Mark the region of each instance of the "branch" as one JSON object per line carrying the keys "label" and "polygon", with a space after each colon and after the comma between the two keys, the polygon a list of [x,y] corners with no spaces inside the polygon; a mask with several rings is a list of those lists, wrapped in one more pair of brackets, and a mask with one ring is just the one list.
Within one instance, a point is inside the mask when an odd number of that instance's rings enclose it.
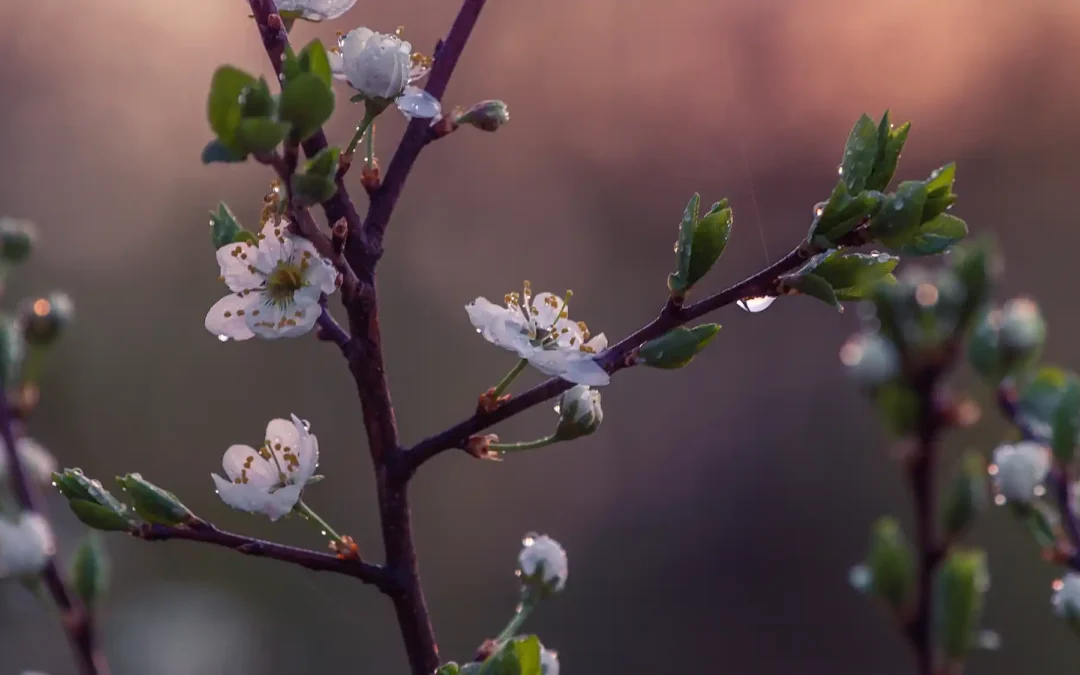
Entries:
{"label": "branch", "polygon": [[326,298],[324,295],[320,302],[321,312],[316,322],[318,327],[317,338],[335,343],[346,357],[348,356],[348,351],[351,338],[347,332],[341,327],[329,312],[326,306]]}
{"label": "branch", "polygon": [[[374,192],[363,227],[362,236],[353,238],[357,249],[350,254],[350,260],[361,254],[373,263],[382,256],[382,241],[391,216],[411,169],[424,146],[436,136],[429,120],[417,118],[411,121],[392,159],[381,186]],[[425,88],[428,93],[441,100],[462,52],[487,0],[465,0],[446,38],[440,43]]]}
{"label": "branch", "polygon": [[[40,575],[61,615],[63,626],[76,657],[80,671],[84,675],[108,675],[110,671],[107,660],[96,644],[93,616],[66,584],[56,562],[55,554],[47,562]],[[0,382],[0,437],[3,441],[13,490],[20,509],[24,511],[44,515],[43,510],[38,506],[28,479],[17,452],[15,426],[11,408]]]}
{"label": "branch", "polygon": [[230,549],[245,555],[276,560],[318,571],[327,571],[349,576],[388,592],[394,587],[394,580],[383,567],[357,560],[339,558],[335,555],[275,543],[221,530],[212,525],[200,521],[199,524],[186,527],[145,524],[129,533],[145,541],[163,541],[176,539],[206,543]]}
{"label": "branch", "polygon": [[[779,277],[799,267],[811,254],[800,247],[758,273],[722,291],[690,305],[681,306],[671,300],[653,321],[624,339],[600,356],[599,361],[610,374],[635,365],[629,358],[640,345],[692,320],[742,299],[767,293],[775,287]],[[543,402],[551,399],[571,388],[574,384],[558,378],[552,378],[513,398],[491,412],[478,411],[470,417],[449,428],[418,443],[406,452],[408,471],[414,471],[425,462],[444,451],[461,447],[469,437]]]}

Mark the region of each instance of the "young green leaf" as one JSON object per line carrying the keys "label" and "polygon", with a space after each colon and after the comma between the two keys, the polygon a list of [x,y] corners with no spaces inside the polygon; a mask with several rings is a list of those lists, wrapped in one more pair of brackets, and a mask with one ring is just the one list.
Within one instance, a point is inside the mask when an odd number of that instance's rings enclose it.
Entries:
{"label": "young green leaf", "polygon": [[641,346],[638,351],[637,362],[647,366],[664,369],[676,369],[686,366],[717,334],[720,329],[719,324],[703,324],[690,329],[679,327],[674,329],[659,338],[650,341]]}
{"label": "young green leaf", "polygon": [[709,212],[696,223],[692,239],[690,260],[687,272],[687,288],[691,287],[703,277],[721,256],[726,247],[732,227],[732,212],[725,199],[713,205]]}
{"label": "young green leaf", "polygon": [[840,180],[826,202],[815,215],[809,237],[812,243],[822,248],[829,248],[841,237],[849,233],[865,219],[877,213],[885,196],[876,191],[865,191],[851,195],[844,180]]}
{"label": "young green leaf", "polygon": [[865,188],[867,180],[872,173],[878,153],[878,128],[874,121],[867,115],[863,114],[854,126],[846,143],[842,162],[840,166],[840,172],[849,192],[857,194]]}
{"label": "young green leaf", "polygon": [[866,189],[870,190],[883,191],[887,188],[895,173],[902,150],[910,130],[911,122],[907,122],[894,129],[889,123],[889,114],[886,110],[879,126],[879,155],[875,162],[874,168],[866,183]]}
{"label": "young green leaf", "polygon": [[676,271],[668,276],[668,286],[672,294],[682,295],[689,287],[689,272],[695,229],[698,219],[700,204],[700,195],[696,192],[689,201],[684,210],[675,247],[676,261]]}
{"label": "young green leaf", "polygon": [[69,574],[73,587],[85,607],[92,611],[108,588],[110,576],[110,561],[99,536],[92,532],[82,538],[71,560]]}
{"label": "young green leaf", "polygon": [[799,275],[790,275],[780,278],[787,287],[796,291],[800,294],[815,298],[842,311],[843,309],[832,286],[824,279],[813,273],[807,273]]}
{"label": "young green leaf", "polygon": [[1075,450],[1080,432],[1080,379],[1071,376],[1066,382],[1052,418],[1051,447],[1056,458],[1067,465],[1072,462],[1075,457]]}
{"label": "young green leaf", "polygon": [[870,549],[866,563],[872,575],[872,592],[896,611],[904,611],[910,603],[914,584],[914,561],[910,548],[897,521],[888,517],[882,517],[874,524],[871,535]]}
{"label": "young green leaf", "polygon": [[903,254],[918,256],[934,255],[945,251],[967,236],[968,230],[965,221],[949,214],[942,213],[926,221],[912,230],[896,236],[885,236],[880,239],[883,244]]}
{"label": "young green leaf", "polygon": [[896,193],[888,196],[869,224],[868,231],[872,237],[892,247],[886,240],[903,243],[923,223],[922,216],[927,197],[926,185],[921,181],[905,181],[898,186]]}
{"label": "young green leaf", "polygon": [[938,641],[946,659],[954,660],[963,658],[973,645],[983,607],[983,598],[988,582],[985,554],[978,550],[959,550],[951,553],[945,561],[939,574],[936,605],[940,611],[936,618]]}
{"label": "young green leaf", "polygon": [[256,84],[255,78],[243,71],[231,66],[221,66],[213,75],[207,106],[208,119],[212,130],[225,145],[231,146],[238,126],[243,116],[243,95],[246,89]]}
{"label": "young green leaf", "polygon": [[929,220],[942,213],[956,201],[957,196],[951,191],[955,180],[956,168],[955,163],[950,163],[932,172],[930,178],[926,181],[927,195],[927,200],[923,216],[923,220]]}
{"label": "young green leaf", "polygon": [[334,109],[334,91],[319,76],[311,73],[300,73],[287,82],[281,94],[278,113],[281,120],[292,124],[294,136],[302,142],[317,132],[330,117]]}
{"label": "young green leaf", "polygon": [[987,507],[986,462],[978,452],[968,452],[961,460],[955,477],[946,498],[943,515],[944,531],[951,538],[958,537],[971,528],[977,517]]}
{"label": "young green leaf", "polygon": [[332,87],[332,69],[325,48],[319,39],[314,39],[302,49],[298,57],[299,66],[302,71],[315,75],[324,82],[327,87]]}
{"label": "young green leaf", "polygon": [[217,211],[210,211],[211,240],[215,250],[235,242],[237,238],[244,230],[225,203],[220,202]]}
{"label": "young green leaf", "polygon": [[835,250],[825,253],[812,270],[813,274],[825,280],[831,286],[839,300],[862,300],[876,283],[895,283],[892,273],[900,259],[885,253],[852,253]]}
{"label": "young green leaf", "polygon": [[243,162],[247,159],[247,154],[238,150],[230,148],[219,139],[212,139],[204,148],[201,154],[201,160],[204,164],[219,163],[236,163]]}
{"label": "young green leaf", "polygon": [[130,495],[136,512],[149,522],[164,525],[175,525],[189,523],[196,519],[193,513],[173,494],[147,481],[139,473],[133,473],[117,478],[117,482]]}
{"label": "young green leaf", "polygon": [[244,151],[252,153],[267,153],[272,151],[284,140],[290,129],[290,125],[276,121],[268,117],[254,117],[242,119],[236,131],[235,144]]}

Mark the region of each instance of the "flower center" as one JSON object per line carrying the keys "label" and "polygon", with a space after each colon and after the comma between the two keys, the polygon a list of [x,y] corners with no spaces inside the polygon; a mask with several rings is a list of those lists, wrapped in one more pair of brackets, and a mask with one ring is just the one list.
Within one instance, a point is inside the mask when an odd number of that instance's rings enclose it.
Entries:
{"label": "flower center", "polygon": [[303,265],[293,263],[291,259],[279,262],[267,278],[265,293],[269,303],[284,307],[292,303],[294,295],[305,286],[303,275]]}

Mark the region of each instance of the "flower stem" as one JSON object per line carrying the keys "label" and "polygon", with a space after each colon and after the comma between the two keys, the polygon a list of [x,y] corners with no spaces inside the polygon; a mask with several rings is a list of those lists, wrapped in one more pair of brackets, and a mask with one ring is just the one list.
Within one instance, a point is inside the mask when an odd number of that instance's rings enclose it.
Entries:
{"label": "flower stem", "polygon": [[366,165],[369,170],[373,168],[375,161],[374,141],[375,135],[375,126],[373,121],[366,135],[366,155],[365,159]]}
{"label": "flower stem", "polygon": [[528,364],[527,359],[521,359],[495,387],[491,393],[492,399],[497,399],[523,370]]}
{"label": "flower stem", "polygon": [[351,139],[344,152],[346,156],[351,158],[360,142],[366,133],[373,124],[378,113],[373,110],[372,107],[366,107],[364,118],[359,122]]}
{"label": "flower stem", "polygon": [[520,629],[535,608],[536,604],[527,598],[517,605],[514,614],[508,623],[495,639],[496,643],[512,638]]}
{"label": "flower stem", "polygon": [[526,441],[514,443],[490,443],[488,447],[492,450],[502,453],[535,449],[548,446],[558,442],[556,435],[552,435],[531,441]]}
{"label": "flower stem", "polygon": [[328,534],[336,540],[342,543],[342,537],[328,524],[304,502],[301,499],[297,504],[296,509],[304,518],[317,524],[323,530],[322,534]]}

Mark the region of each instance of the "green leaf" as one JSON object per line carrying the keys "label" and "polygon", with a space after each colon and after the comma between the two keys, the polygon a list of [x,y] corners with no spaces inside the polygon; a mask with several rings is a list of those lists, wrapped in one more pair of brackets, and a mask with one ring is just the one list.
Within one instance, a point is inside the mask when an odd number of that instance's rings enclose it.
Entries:
{"label": "green leaf", "polygon": [[872,592],[896,611],[902,611],[909,605],[914,587],[914,560],[908,543],[897,521],[888,517],[881,517],[873,526],[871,536],[870,548],[866,563],[872,575]]}
{"label": "green leaf", "polygon": [[330,117],[334,109],[334,92],[318,75],[310,73],[300,73],[288,81],[281,94],[279,106],[279,117],[282,121],[290,123],[297,139],[303,141],[315,134]]}
{"label": "green leaf", "polygon": [[1024,504],[1015,502],[1008,503],[1016,516],[1020,518],[1038,545],[1045,549],[1054,549],[1057,545],[1057,531],[1059,531],[1059,516],[1047,506],[1041,503]]}
{"label": "green leaf", "polygon": [[444,664],[436,671],[435,675],[459,675],[460,669],[459,665],[453,661],[448,663]]}
{"label": "green leaf", "polygon": [[315,174],[295,174],[292,179],[292,189],[297,202],[303,204],[315,204],[324,202],[331,198],[336,193],[337,187],[334,180]]}
{"label": "green leaf", "polygon": [[1052,419],[1051,447],[1056,458],[1067,465],[1072,462],[1075,457],[1075,450],[1080,432],[1080,379],[1072,377],[1067,380]]}
{"label": "green leaf", "polygon": [[692,241],[690,258],[687,274],[687,288],[692,286],[705,276],[725,250],[731,232],[733,217],[726,199],[713,205],[709,212],[695,225]]}
{"label": "green leaf", "polygon": [[641,346],[638,351],[637,363],[656,368],[667,369],[675,369],[683,367],[715,337],[720,329],[719,324],[703,324],[690,329],[679,327],[674,329],[659,338],[650,341]]}
{"label": "green leaf", "polygon": [[26,352],[26,344],[23,331],[18,322],[9,314],[0,312],[0,386],[5,386],[16,382],[23,363]]}
{"label": "green leaf", "polygon": [[274,115],[276,107],[276,102],[264,77],[259,77],[255,83],[244,89],[241,95],[242,109],[242,118],[249,118],[270,117]]}
{"label": "green leaf", "polygon": [[875,393],[875,402],[882,417],[889,430],[900,437],[913,431],[918,421],[920,401],[917,395],[908,387],[899,383],[895,383],[879,388]]}
{"label": "green leaf", "polygon": [[875,162],[874,168],[866,183],[866,188],[870,190],[885,191],[894,176],[903,147],[910,130],[911,122],[906,122],[894,130],[889,123],[889,114],[886,110],[879,126],[879,155]]}
{"label": "green leaf", "polygon": [[243,71],[231,66],[221,66],[213,75],[207,106],[207,111],[210,127],[224,144],[231,145],[243,114],[244,103],[241,98],[246,89],[256,84],[255,78]]}
{"label": "green leaf", "polygon": [[986,464],[982,456],[976,452],[967,452],[960,461],[959,468],[946,497],[943,516],[944,531],[951,538],[958,537],[971,528],[977,517],[987,506]]}
{"label": "green leaf", "polygon": [[937,605],[939,612],[936,618],[938,640],[945,657],[950,660],[962,659],[973,645],[983,607],[983,598],[988,582],[985,554],[978,550],[958,550],[951,553],[945,561],[939,574],[937,589]]}
{"label": "green leaf", "polygon": [[813,273],[808,273],[800,275],[789,275],[781,278],[783,283],[800,294],[815,298],[843,312],[843,308],[829,282]]}
{"label": "green leaf", "polygon": [[691,198],[684,210],[675,247],[676,261],[676,271],[668,276],[668,286],[672,294],[683,294],[690,286],[689,273],[695,229],[698,219],[700,204],[700,195],[696,192]]}
{"label": "green leaf", "polygon": [[315,157],[306,162],[304,166],[304,172],[325,177],[331,177],[335,176],[341,151],[338,147],[327,147],[318,152]]}
{"label": "green leaf", "polygon": [[942,213],[923,223],[912,231],[896,237],[881,237],[882,243],[904,254],[919,256],[933,255],[944,252],[967,236],[968,230],[965,221],[949,214]]}
{"label": "green leaf", "polygon": [[[128,507],[117,499],[96,480],[88,478],[78,467],[53,474],[53,481],[55,486],[69,501],[73,510],[78,517],[81,510],[88,515],[97,511],[76,506],[76,502],[81,501],[87,502],[92,506],[98,506],[124,519],[125,523],[130,523],[133,519]],[[116,529],[105,527],[99,527],[99,529]],[[88,525],[97,526],[84,520]]]}
{"label": "green leaf", "polygon": [[948,267],[964,288],[964,301],[959,310],[960,325],[965,328],[976,318],[988,299],[991,285],[1000,267],[995,248],[990,240],[984,238],[980,241],[961,245],[952,250]]}
{"label": "green leaf", "polygon": [[1054,418],[1066,391],[1071,387],[1070,382],[1076,380],[1076,375],[1060,368],[1045,366],[1029,376],[1026,383],[1022,386],[1017,406],[1017,413],[1022,423],[1031,428],[1038,441],[1051,443]]}
{"label": "green leaf", "polygon": [[540,658],[541,646],[540,642],[536,636],[525,636],[512,639],[503,644],[499,650],[484,662],[479,672],[485,675],[541,675],[541,662]]}
{"label": "green leaf", "polygon": [[892,273],[899,261],[897,257],[882,253],[863,254],[834,250],[823,254],[812,269],[813,274],[825,280],[833,289],[838,300],[862,300],[876,283],[895,283],[895,278]]}
{"label": "green leaf", "polygon": [[868,115],[863,114],[854,126],[846,143],[842,162],[840,168],[841,174],[849,192],[857,194],[864,189],[867,181],[873,170],[878,153],[878,128],[874,121]]}
{"label": "green leaf", "polygon": [[210,223],[212,244],[216,250],[238,241],[238,237],[242,234],[252,235],[243,229],[227,205],[221,201],[216,211],[210,212]]}
{"label": "green leaf", "polygon": [[108,556],[98,535],[92,532],[82,538],[71,560],[69,573],[74,589],[85,606],[92,611],[108,588],[110,576],[110,565]]}
{"label": "green leaf", "polygon": [[299,65],[302,71],[316,75],[327,87],[331,87],[333,79],[331,66],[325,49],[320,40],[314,39],[302,49],[298,57]]}
{"label": "green leaf", "polygon": [[968,360],[976,371],[995,387],[1007,373],[1000,349],[999,332],[999,325],[993,318],[993,314],[987,311],[975,327],[968,342],[967,349]]}
{"label": "green leaf", "polygon": [[865,219],[874,215],[879,210],[885,196],[875,191],[863,191],[853,196],[849,191],[845,182],[840,179],[827,201],[816,215],[811,227],[810,236],[811,242],[823,248],[829,248],[841,237],[849,233]]}
{"label": "green leaf", "polygon": [[951,191],[955,180],[956,168],[955,163],[950,163],[932,172],[930,177],[926,182],[928,196],[923,216],[924,220],[929,220],[942,213],[957,200],[957,196]]}
{"label": "green leaf", "polygon": [[237,146],[250,153],[267,153],[272,151],[282,142],[289,131],[291,125],[275,121],[268,117],[253,117],[242,120],[237,130],[235,140]]}
{"label": "green leaf", "polygon": [[132,473],[121,477],[117,477],[117,481],[130,496],[137,513],[148,521],[152,523],[170,526],[192,522],[195,518],[194,514],[173,494],[147,481],[139,473]]}
{"label": "green leaf", "polygon": [[891,247],[896,247],[888,241],[903,243],[923,223],[922,216],[927,197],[926,185],[921,181],[905,181],[899,185],[895,194],[888,195],[881,207],[870,221],[868,231],[871,236]]}
{"label": "green leaf", "polygon": [[129,531],[136,525],[129,517],[112,509],[93,502],[80,499],[69,499],[69,506],[76,517],[84,524],[95,529],[105,531]]}
{"label": "green leaf", "polygon": [[236,163],[243,162],[247,159],[247,154],[231,148],[223,143],[220,139],[213,139],[204,148],[201,155],[201,160],[204,164],[219,163]]}

